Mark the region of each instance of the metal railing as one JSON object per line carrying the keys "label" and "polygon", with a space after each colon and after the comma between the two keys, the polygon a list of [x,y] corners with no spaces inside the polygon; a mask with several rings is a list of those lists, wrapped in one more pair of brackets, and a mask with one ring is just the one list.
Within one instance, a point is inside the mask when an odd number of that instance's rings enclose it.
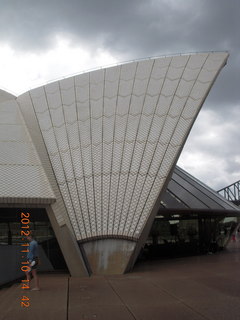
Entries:
{"label": "metal railing", "polygon": [[240,180],[228,186],[217,191],[220,194],[229,201],[230,201],[238,205],[240,205]]}

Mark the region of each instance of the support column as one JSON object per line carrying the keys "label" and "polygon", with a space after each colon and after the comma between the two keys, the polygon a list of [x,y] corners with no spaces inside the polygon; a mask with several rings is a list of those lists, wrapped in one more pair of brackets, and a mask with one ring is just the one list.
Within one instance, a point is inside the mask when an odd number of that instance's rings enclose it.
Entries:
{"label": "support column", "polygon": [[87,258],[93,274],[121,274],[125,273],[130,258],[134,250],[135,250],[136,242],[123,239],[103,239],[99,240],[93,240],[82,244]]}
{"label": "support column", "polygon": [[51,207],[47,207],[46,210],[50,221],[54,231],[66,263],[68,267],[70,273],[72,277],[84,277],[89,276],[86,266],[79,247],[73,235],[69,229],[67,225],[61,226],[61,228],[57,222]]}

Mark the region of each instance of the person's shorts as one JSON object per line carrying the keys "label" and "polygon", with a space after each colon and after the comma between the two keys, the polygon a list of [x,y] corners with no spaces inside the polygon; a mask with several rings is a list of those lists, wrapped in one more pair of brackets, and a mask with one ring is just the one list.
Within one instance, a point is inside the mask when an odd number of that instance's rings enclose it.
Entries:
{"label": "person's shorts", "polygon": [[30,262],[31,271],[33,269],[37,269],[37,267],[39,263],[39,258],[38,257],[34,257],[31,263]]}

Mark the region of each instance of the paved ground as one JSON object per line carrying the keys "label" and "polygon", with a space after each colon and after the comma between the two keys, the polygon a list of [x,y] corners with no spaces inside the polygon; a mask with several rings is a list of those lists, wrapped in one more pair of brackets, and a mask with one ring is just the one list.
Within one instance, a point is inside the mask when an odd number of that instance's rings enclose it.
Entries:
{"label": "paved ground", "polygon": [[[10,288],[0,290],[0,320],[111,320],[199,320],[203,319],[214,320],[240,320],[240,242],[231,243],[227,250],[218,254],[169,260],[148,261],[137,265],[133,273],[119,276],[95,277],[79,279],[57,274],[40,275],[42,291],[30,291],[24,292],[17,283]],[[30,306],[26,308],[21,307],[21,297],[25,294],[30,300]]]}

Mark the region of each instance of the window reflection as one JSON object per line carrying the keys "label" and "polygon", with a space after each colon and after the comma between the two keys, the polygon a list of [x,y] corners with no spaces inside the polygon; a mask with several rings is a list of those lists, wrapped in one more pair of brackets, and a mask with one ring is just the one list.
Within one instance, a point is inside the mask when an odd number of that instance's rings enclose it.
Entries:
{"label": "window reflection", "polygon": [[34,237],[42,247],[47,257],[51,262],[55,269],[67,269],[67,267],[61,251],[45,209],[34,209],[0,208],[0,246],[11,246],[9,245],[20,246],[23,242],[21,233],[20,212],[30,212],[30,217],[29,230],[34,231]]}
{"label": "window reflection", "polygon": [[186,215],[172,214],[157,216],[155,219],[144,249],[144,255],[151,258],[165,256],[180,256],[196,254],[213,253],[223,249],[228,243],[237,225],[237,217],[208,217],[195,213]]}

